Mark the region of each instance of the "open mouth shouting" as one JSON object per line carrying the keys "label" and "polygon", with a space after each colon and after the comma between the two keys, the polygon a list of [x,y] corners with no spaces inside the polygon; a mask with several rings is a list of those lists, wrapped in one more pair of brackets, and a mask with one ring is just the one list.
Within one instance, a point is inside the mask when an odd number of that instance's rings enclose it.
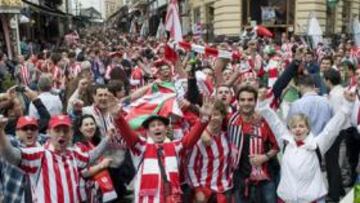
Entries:
{"label": "open mouth shouting", "polygon": [[58,143],[60,147],[66,147],[67,145],[67,140],[66,139],[61,137],[62,138],[58,138],[57,143]]}
{"label": "open mouth shouting", "polygon": [[26,138],[27,141],[29,142],[33,141],[34,135],[27,135]]}

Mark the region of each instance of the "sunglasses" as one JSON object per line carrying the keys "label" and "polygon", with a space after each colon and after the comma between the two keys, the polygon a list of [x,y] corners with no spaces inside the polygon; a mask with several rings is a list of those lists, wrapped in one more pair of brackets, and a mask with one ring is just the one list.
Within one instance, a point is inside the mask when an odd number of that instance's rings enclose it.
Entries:
{"label": "sunglasses", "polygon": [[20,129],[23,131],[30,131],[28,130],[32,131],[36,131],[39,129],[37,127],[33,126],[26,126]]}

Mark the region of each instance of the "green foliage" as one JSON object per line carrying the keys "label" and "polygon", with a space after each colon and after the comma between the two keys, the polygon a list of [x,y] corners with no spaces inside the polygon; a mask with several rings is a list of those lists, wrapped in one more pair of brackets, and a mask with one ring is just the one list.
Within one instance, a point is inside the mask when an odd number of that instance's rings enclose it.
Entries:
{"label": "green foliage", "polygon": [[10,74],[6,74],[4,78],[3,85],[3,89],[6,90],[15,85],[16,85],[16,81],[12,79]]}

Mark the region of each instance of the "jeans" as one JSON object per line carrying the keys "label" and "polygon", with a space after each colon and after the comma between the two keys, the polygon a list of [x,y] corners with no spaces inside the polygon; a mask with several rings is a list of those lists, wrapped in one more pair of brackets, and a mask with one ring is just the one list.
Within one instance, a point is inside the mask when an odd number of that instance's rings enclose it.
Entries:
{"label": "jeans", "polygon": [[243,193],[242,195],[239,191],[234,190],[234,194],[235,202],[238,203],[275,203],[277,202],[276,191],[276,187],[274,182],[272,181],[263,181],[256,185],[250,183],[249,188],[249,197],[245,198]]}

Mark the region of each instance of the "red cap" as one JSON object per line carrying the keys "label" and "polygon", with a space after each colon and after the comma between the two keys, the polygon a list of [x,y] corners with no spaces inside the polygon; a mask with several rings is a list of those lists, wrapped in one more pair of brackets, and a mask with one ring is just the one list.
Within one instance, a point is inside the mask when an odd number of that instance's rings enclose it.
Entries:
{"label": "red cap", "polygon": [[17,122],[16,129],[20,129],[26,126],[29,126],[30,125],[38,127],[38,123],[36,118],[28,116],[23,116],[19,118]]}
{"label": "red cap", "polygon": [[49,122],[49,129],[51,129],[61,125],[64,125],[70,127],[72,126],[72,122],[69,116],[65,115],[55,115],[57,116],[52,116]]}

